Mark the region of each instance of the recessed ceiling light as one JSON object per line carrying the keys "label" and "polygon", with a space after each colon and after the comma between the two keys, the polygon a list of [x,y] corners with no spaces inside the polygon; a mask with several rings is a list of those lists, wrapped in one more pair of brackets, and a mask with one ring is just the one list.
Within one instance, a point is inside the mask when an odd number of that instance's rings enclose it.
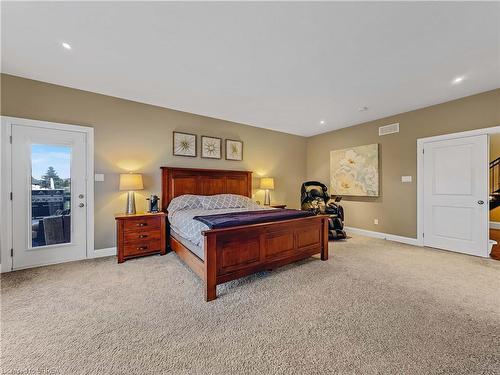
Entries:
{"label": "recessed ceiling light", "polygon": [[325,120],[321,120],[320,123],[322,125],[326,124],[325,123]]}
{"label": "recessed ceiling light", "polygon": [[62,45],[65,49],[70,50],[72,49],[71,45],[69,43],[65,42],[63,42]]}
{"label": "recessed ceiling light", "polygon": [[368,107],[367,106],[363,106],[363,107],[358,108],[358,111],[363,112],[363,111],[367,111],[368,109]]}
{"label": "recessed ceiling light", "polygon": [[458,84],[462,82],[463,81],[465,77],[463,76],[459,76],[455,78],[454,78],[452,82],[452,84]]}

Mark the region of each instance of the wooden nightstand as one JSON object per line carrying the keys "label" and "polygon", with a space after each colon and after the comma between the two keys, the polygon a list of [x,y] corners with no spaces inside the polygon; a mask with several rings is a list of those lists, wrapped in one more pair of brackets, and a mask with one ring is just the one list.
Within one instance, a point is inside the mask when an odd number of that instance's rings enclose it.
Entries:
{"label": "wooden nightstand", "polygon": [[271,204],[270,207],[277,208],[285,209],[288,206],[285,204]]}
{"label": "wooden nightstand", "polygon": [[117,245],[118,263],[121,263],[128,259],[158,253],[162,255],[166,255],[166,235],[165,218],[166,216],[164,212],[156,213],[142,213],[129,215],[125,214],[119,214],[115,215],[117,226]]}

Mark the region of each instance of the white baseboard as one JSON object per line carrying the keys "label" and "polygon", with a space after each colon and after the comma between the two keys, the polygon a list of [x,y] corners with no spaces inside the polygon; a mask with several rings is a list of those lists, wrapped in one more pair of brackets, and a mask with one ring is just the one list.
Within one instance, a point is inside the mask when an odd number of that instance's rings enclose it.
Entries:
{"label": "white baseboard", "polygon": [[99,249],[95,249],[94,252],[94,258],[105,257],[110,256],[114,256],[117,254],[117,250],[116,247],[111,247],[109,248]]}
{"label": "white baseboard", "polygon": [[[116,247],[109,247],[111,248],[107,248],[94,250],[93,258],[97,258],[111,256],[115,256],[117,251]],[[61,262],[56,262],[39,265],[35,266],[27,267],[25,268],[32,268],[37,267],[62,263],[63,263],[67,262],[65,261]],[[0,273],[5,273],[13,271],[9,268],[4,270],[1,266],[1,262],[0,265]],[[84,258],[81,260],[88,259],[92,259],[90,258]],[[22,269],[24,268],[20,268],[18,269]]]}
{"label": "white baseboard", "polygon": [[393,241],[407,244],[416,246],[420,246],[417,239],[413,238],[384,233],[367,230],[353,227],[347,227],[347,226],[343,228],[349,233],[359,234],[365,236]]}
{"label": "white baseboard", "polygon": [[498,222],[490,221],[489,225],[490,229],[500,229],[500,222]]}

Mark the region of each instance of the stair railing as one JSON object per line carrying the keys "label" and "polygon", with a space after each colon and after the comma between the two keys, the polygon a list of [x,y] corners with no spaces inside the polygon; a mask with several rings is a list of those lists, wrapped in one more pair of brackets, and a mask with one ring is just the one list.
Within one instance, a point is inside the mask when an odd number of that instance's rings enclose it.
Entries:
{"label": "stair railing", "polygon": [[497,192],[500,188],[500,157],[499,157],[494,160],[490,162],[489,166],[490,180],[490,194],[493,193]]}

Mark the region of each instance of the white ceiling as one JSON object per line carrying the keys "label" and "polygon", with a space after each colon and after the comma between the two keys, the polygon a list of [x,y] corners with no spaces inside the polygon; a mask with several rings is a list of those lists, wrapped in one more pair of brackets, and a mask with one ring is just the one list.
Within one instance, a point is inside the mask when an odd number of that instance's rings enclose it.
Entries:
{"label": "white ceiling", "polygon": [[[500,2],[481,3],[463,2],[432,3],[428,2],[374,3],[226,3],[94,2],[12,3],[2,2],[2,72],[175,109],[295,134],[308,136],[500,87]],[[462,74],[465,78],[461,84],[453,85],[451,81]],[[61,42],[69,42],[73,50],[62,49]],[[367,105],[368,111],[357,111]]]}

